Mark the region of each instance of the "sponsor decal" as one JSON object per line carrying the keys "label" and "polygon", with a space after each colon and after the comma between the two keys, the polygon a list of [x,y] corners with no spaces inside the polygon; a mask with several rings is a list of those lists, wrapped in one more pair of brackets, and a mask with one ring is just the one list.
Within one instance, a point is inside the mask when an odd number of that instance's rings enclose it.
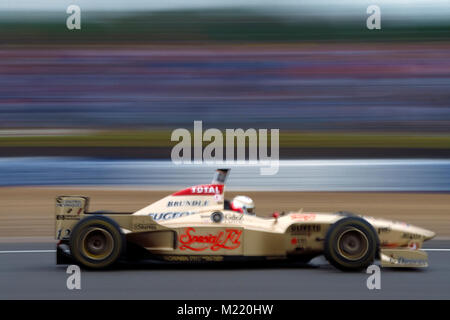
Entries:
{"label": "sponsor decal", "polygon": [[243,222],[244,220],[244,215],[242,214],[225,214],[224,219],[224,223],[235,224],[235,223],[238,224]]}
{"label": "sponsor decal", "polygon": [[167,207],[175,207],[190,206],[194,206],[201,207],[210,205],[208,200],[184,200],[182,201],[170,201],[167,203]]}
{"label": "sponsor decal", "polygon": [[61,207],[82,207],[82,201],[78,200],[64,200],[61,204],[61,200],[58,199],[57,202],[56,206]]}
{"label": "sponsor decal", "polygon": [[240,247],[241,242],[239,240],[243,230],[231,229],[227,229],[220,231],[216,234],[196,234],[196,228],[190,227],[185,230],[185,233],[180,234],[179,239],[180,245],[181,243],[180,250],[184,250],[203,251],[209,249],[215,251],[222,249],[229,250],[234,250]]}
{"label": "sponsor decal", "polygon": [[148,224],[136,223],[138,224],[134,224],[133,227],[134,230],[155,230],[157,229],[155,225],[153,224]]}
{"label": "sponsor decal", "polygon": [[377,229],[377,232],[378,234],[387,233],[391,232],[391,228],[387,227],[381,227]]}
{"label": "sponsor decal", "polygon": [[312,233],[321,231],[321,225],[315,224],[306,224],[304,225],[292,225],[290,228],[290,233],[293,235],[308,235],[308,236]]}
{"label": "sponsor decal", "polygon": [[171,195],[174,196],[180,196],[199,195],[215,195],[219,194],[219,195],[223,193],[224,185],[212,184],[208,184],[210,185],[200,185],[188,188],[177,192]]}
{"label": "sponsor decal", "polygon": [[411,259],[409,259],[401,257],[399,258],[398,259],[398,263],[406,265],[420,265],[425,266],[427,265],[427,261],[423,260]]}
{"label": "sponsor decal", "polygon": [[188,211],[184,212],[174,212],[154,213],[149,213],[149,215],[152,219],[156,221],[163,220],[168,220],[178,218],[185,216],[188,216],[192,214],[195,214],[195,212],[191,212]]}
{"label": "sponsor decal", "polygon": [[204,256],[200,255],[192,256],[168,255],[169,256],[163,256],[164,261],[179,262],[219,262],[224,260],[224,256]]}
{"label": "sponsor decal", "polygon": [[403,233],[402,236],[402,238],[407,239],[418,239],[422,238],[422,235],[410,233]]}
{"label": "sponsor decal", "polygon": [[306,247],[307,243],[307,239],[304,238],[292,237],[290,241],[290,243],[296,247],[296,250],[303,250],[307,249]]}
{"label": "sponsor decal", "polygon": [[56,215],[56,220],[80,220],[80,216],[78,215]]}
{"label": "sponsor decal", "polygon": [[410,265],[427,266],[427,262],[426,260],[416,259],[410,259],[402,257],[395,258],[392,254],[389,258],[389,262],[395,264]]}
{"label": "sponsor decal", "polygon": [[310,221],[315,220],[316,215],[314,214],[304,214],[306,213],[297,214],[293,213],[295,214],[290,214],[291,219],[293,220],[306,221]]}

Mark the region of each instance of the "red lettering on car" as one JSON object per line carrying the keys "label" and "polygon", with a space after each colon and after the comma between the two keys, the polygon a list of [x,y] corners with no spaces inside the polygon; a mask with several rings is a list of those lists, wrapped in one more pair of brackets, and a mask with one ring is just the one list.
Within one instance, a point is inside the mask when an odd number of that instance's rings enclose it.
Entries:
{"label": "red lettering on car", "polygon": [[303,214],[292,214],[290,215],[292,220],[310,221],[315,219],[316,215],[314,214],[305,214],[301,213]]}
{"label": "red lettering on car", "polygon": [[179,236],[179,242],[181,243],[180,250],[184,250],[203,251],[207,249],[214,251],[216,251],[220,249],[233,250],[239,247],[241,243],[239,240],[243,230],[233,229],[226,229],[225,231],[221,231],[214,235],[213,234],[201,235],[196,235],[195,232],[196,232],[195,228],[190,227],[185,230],[185,233]]}

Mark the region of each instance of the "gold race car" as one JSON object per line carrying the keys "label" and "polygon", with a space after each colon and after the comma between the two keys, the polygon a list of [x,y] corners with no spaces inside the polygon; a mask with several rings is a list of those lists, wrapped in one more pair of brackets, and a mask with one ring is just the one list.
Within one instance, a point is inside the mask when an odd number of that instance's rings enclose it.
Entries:
{"label": "gold race car", "polygon": [[342,270],[360,270],[372,264],[379,258],[382,266],[395,267],[428,267],[427,253],[420,249],[423,242],[434,237],[434,232],[404,223],[356,215],[347,212],[325,213],[299,211],[279,214],[275,213],[269,219],[255,215],[253,202],[247,197],[240,196],[230,201],[224,199],[224,192],[228,169],[218,169],[211,184],[197,185],[174,193],[133,213],[88,212],[89,198],[81,196],[59,196],[56,200],[56,214],[57,264],[76,263],[89,268],[106,268],[121,260],[136,261],[147,260],[184,263],[265,260],[278,260],[307,262],[322,254],[334,266]]}

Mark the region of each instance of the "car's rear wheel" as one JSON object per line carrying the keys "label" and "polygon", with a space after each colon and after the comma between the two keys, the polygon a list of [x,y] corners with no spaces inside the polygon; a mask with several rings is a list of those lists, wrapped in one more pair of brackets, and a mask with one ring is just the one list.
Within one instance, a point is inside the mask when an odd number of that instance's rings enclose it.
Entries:
{"label": "car's rear wheel", "polygon": [[348,217],[342,219],[331,225],[325,237],[324,254],[327,260],[335,267],[342,270],[360,270],[367,267],[374,262],[378,249],[378,237],[374,229],[365,219],[358,217]]}
{"label": "car's rear wheel", "polygon": [[74,228],[71,235],[69,245],[72,257],[79,263],[84,266],[90,268],[105,268],[110,266],[117,261],[124,251],[125,245],[124,235],[121,233],[120,228],[113,220],[102,216],[93,216],[81,220]]}

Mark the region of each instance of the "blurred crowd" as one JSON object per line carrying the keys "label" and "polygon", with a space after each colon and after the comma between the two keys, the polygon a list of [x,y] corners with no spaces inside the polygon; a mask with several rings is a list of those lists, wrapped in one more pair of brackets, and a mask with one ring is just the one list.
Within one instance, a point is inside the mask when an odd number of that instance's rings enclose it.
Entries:
{"label": "blurred crowd", "polygon": [[[339,6],[334,13],[322,0],[316,5],[309,1],[306,8],[284,6],[257,10],[248,3],[246,8],[201,8],[205,3],[200,1],[197,8],[162,8],[155,3],[134,0],[129,3],[146,7],[146,11],[108,11],[106,4],[91,8],[87,2],[80,1],[82,12],[82,30],[67,30],[63,3],[53,8],[47,0],[48,10],[27,11],[23,8],[10,14],[2,12],[0,22],[0,129],[146,129],[192,127],[193,120],[202,120],[206,126],[223,128],[234,127],[279,128],[283,130],[366,132],[450,133],[450,23],[441,16],[450,9],[442,2],[433,2],[427,6],[419,1],[402,11],[402,7],[396,7],[395,15],[388,10],[382,11],[382,30],[367,30],[365,5]],[[420,12],[428,14],[428,18],[421,17]],[[112,1],[112,9],[120,3]],[[413,15],[405,17],[412,9]]]}

